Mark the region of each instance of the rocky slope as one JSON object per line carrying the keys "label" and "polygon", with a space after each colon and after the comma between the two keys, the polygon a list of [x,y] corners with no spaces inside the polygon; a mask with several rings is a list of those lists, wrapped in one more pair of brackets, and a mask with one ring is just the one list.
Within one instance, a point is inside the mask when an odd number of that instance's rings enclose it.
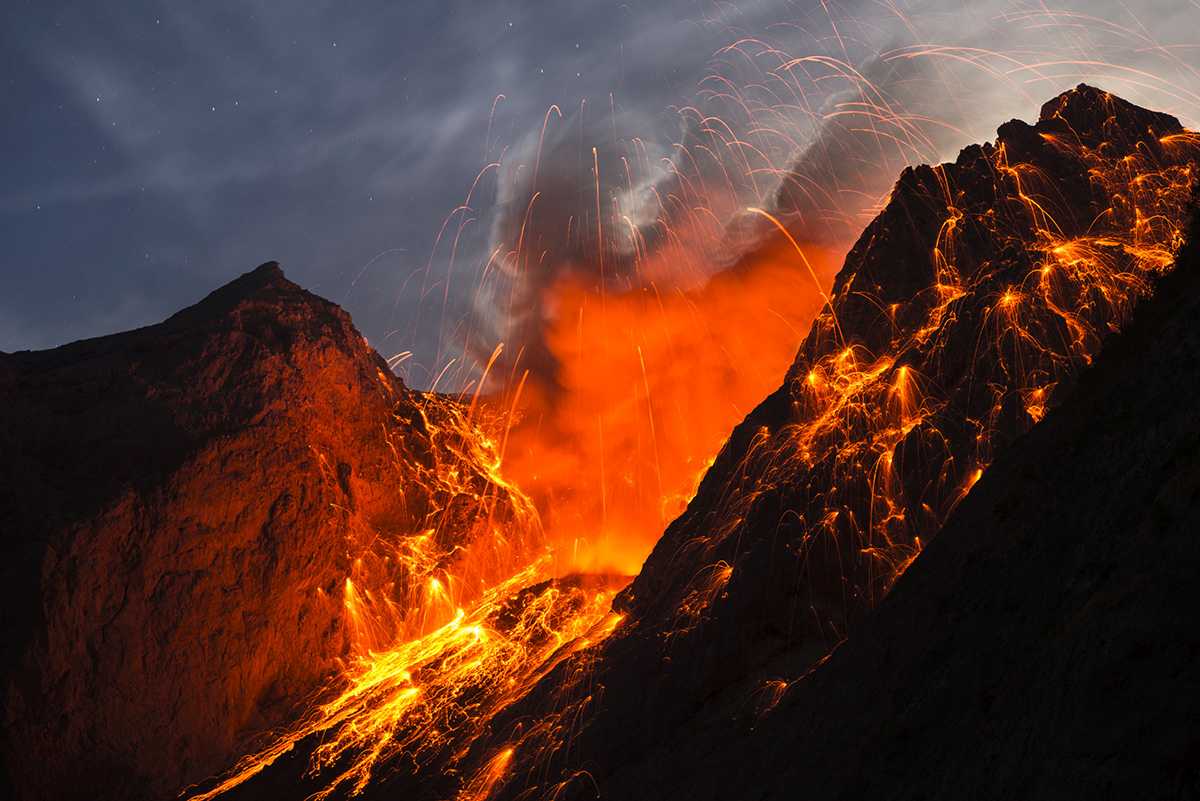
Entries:
{"label": "rocky slope", "polygon": [[1200,673],[1196,668],[1200,639],[1193,612],[1200,561],[1200,424],[1192,402],[1200,389],[1200,226],[1193,223],[1189,247],[1122,334],[1112,339],[1060,406],[998,458],[864,625],[808,675],[770,693],[773,706],[741,727],[712,725],[680,730],[680,738],[616,768],[604,783],[606,798],[769,799],[956,799],[1129,798],[1192,799],[1200,796]]}
{"label": "rocky slope", "polygon": [[[450,567],[465,583],[450,590],[464,596],[492,569],[500,573],[525,562],[540,540],[535,517],[522,497],[496,482],[493,457],[461,406],[407,390],[337,307],[298,288],[269,262],[160,324],[46,351],[0,355],[0,538],[3,597],[3,771],[9,793],[18,798],[163,798],[230,765],[262,730],[290,720],[343,659],[432,621],[420,588]],[[492,522],[502,521],[509,537],[499,544],[492,535]]]}
{"label": "rocky slope", "polygon": [[[1015,120],[1000,127],[996,143],[966,148],[954,163],[906,170],[881,215],[866,229],[837,278],[829,303],[804,344],[785,382],[736,429],[685,513],[668,528],[632,585],[616,602],[626,621],[608,641],[562,667],[513,708],[475,748],[479,775],[509,748],[514,760],[490,797],[617,798],[713,796],[707,788],[721,785],[729,796],[774,785],[755,773],[733,772],[748,785],[718,783],[704,759],[674,761],[701,781],[658,782],[660,758],[710,727],[728,736],[730,720],[749,721],[859,626],[996,458],[1054,408],[1172,261],[1181,242],[1200,154],[1200,140],[1169,116],[1144,110],[1091,87],[1081,86],[1047,102],[1034,126]],[[846,726],[887,727],[892,699],[879,697],[881,708]],[[1069,622],[1046,619],[1044,635]],[[911,626],[937,626],[934,616]]]}

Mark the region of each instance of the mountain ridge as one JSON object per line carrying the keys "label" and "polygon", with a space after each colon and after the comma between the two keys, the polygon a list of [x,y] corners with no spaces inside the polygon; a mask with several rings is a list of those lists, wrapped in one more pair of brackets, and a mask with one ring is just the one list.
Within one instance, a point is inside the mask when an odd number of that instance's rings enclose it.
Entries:
{"label": "mountain ridge", "polygon": [[[522,562],[541,540],[526,500],[494,481],[493,455],[482,452],[473,425],[452,401],[409,391],[355,329],[345,311],[288,281],[277,264],[269,261],[158,324],[45,351],[0,355],[0,401],[8,411],[0,426],[0,538],[5,640],[0,672],[4,695],[3,771],[15,797],[160,798],[228,767],[266,730],[291,721],[352,655],[409,628],[415,593],[426,574],[493,546],[488,516],[511,523],[511,549],[496,559]],[[374,587],[386,573],[387,597],[356,595],[348,577]]]}
{"label": "mountain ridge", "polygon": [[1120,336],[1113,337],[1055,410],[997,459],[863,627],[805,675],[770,691],[770,704],[742,727],[710,728],[617,771],[606,797],[726,798],[752,786],[758,799],[792,798],[798,786],[812,799],[889,798],[1194,798],[1200,778],[1195,759],[1200,743],[1191,726],[1200,703],[1200,686],[1190,666],[1200,645],[1191,622],[1190,590],[1200,553],[1192,533],[1200,522],[1200,425],[1177,399],[1200,381],[1200,337],[1193,323],[1200,308],[1200,217],[1194,217],[1187,245],[1175,270],[1163,277]]}

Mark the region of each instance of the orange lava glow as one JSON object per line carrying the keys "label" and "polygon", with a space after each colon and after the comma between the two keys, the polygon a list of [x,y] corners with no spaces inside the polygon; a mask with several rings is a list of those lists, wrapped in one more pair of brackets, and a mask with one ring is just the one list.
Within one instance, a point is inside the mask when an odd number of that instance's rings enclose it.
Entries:
{"label": "orange lava glow", "polygon": [[[310,797],[318,801],[341,791],[357,795],[373,777],[375,767],[401,754],[417,766],[457,745],[469,744],[496,714],[563,659],[612,633],[621,618],[610,611],[611,600],[625,579],[600,577],[539,584],[548,567],[544,558],[491,587],[467,610],[457,609],[450,620],[427,633],[380,651],[362,651],[348,662],[344,671],[298,724],[277,735],[265,748],[246,757],[214,786],[190,796],[195,801],[206,801],[241,785],[299,746],[311,749],[309,772],[323,775],[323,787]],[[464,792],[463,798],[485,798],[512,753],[501,752]],[[354,595],[346,595],[350,615],[361,614]]]}
{"label": "orange lava glow", "polygon": [[[666,525],[682,512],[731,429],[777,385],[823,301],[821,291],[797,260],[790,244],[782,241],[695,290],[660,290],[657,286],[606,294],[572,280],[553,288],[557,313],[547,340],[561,365],[561,393],[550,403],[531,402],[520,425],[511,433],[503,473],[536,500],[563,569],[634,574]],[[826,285],[843,255],[839,249],[808,247],[804,250]]]}

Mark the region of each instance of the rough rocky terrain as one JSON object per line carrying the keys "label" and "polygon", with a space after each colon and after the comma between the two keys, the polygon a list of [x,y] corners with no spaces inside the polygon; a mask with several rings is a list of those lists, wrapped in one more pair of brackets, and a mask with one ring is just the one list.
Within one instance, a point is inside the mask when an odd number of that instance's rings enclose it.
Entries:
{"label": "rough rocky terrain", "polygon": [[[163,798],[232,764],[255,734],[291,719],[344,657],[402,630],[414,606],[412,588],[429,571],[492,545],[482,519],[513,520],[510,558],[518,563],[537,542],[536,527],[522,543],[524,501],[495,484],[476,440],[462,437],[462,410],[446,400],[410,392],[356,331],[344,311],[288,282],[276,264],[268,262],[158,325],[44,351],[0,355],[0,546],[3,550],[3,768],[10,791],[18,798]],[[350,578],[376,593],[350,597]]]}
{"label": "rough rocky terrain", "polygon": [[605,783],[605,798],[889,799],[1192,799],[1200,797],[1200,673],[1196,668],[1200,639],[1193,610],[1200,566],[1200,421],[1193,402],[1200,388],[1200,227],[1193,224],[1190,246],[1123,334],[1113,339],[1056,410],[998,458],[864,625],[809,674],[793,682],[770,710],[740,727],[711,725],[681,730],[680,738],[617,767]]}

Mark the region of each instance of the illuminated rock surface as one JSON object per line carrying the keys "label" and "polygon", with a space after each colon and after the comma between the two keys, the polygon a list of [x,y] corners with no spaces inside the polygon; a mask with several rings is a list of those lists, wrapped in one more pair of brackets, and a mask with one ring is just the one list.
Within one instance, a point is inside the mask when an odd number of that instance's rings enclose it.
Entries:
{"label": "illuminated rock surface", "polygon": [[[44,351],[0,355],[0,527],[4,557],[4,770],[19,798],[161,798],[227,767],[249,747],[247,736],[291,720],[338,662],[411,625],[411,584],[423,584],[422,567],[399,559],[419,549],[430,572],[468,555],[490,517],[504,526],[520,551],[524,509],[490,479],[484,458],[455,435],[455,405],[407,390],[357,332],[343,310],[295,286],[270,262],[158,325]],[[370,578],[387,573],[387,598],[352,598],[347,576]]]}
{"label": "illuminated rock surface", "polygon": [[1194,722],[1200,718],[1200,634],[1193,609],[1200,554],[1200,420],[1192,402],[1200,390],[1200,225],[1192,225],[1192,243],[1122,334],[1113,339],[1056,410],[997,459],[882,603],[827,660],[791,685],[771,710],[750,725],[682,727],[677,738],[619,766],[602,783],[605,798],[754,799],[832,799],[1195,798],[1200,784],[1200,742]]}

